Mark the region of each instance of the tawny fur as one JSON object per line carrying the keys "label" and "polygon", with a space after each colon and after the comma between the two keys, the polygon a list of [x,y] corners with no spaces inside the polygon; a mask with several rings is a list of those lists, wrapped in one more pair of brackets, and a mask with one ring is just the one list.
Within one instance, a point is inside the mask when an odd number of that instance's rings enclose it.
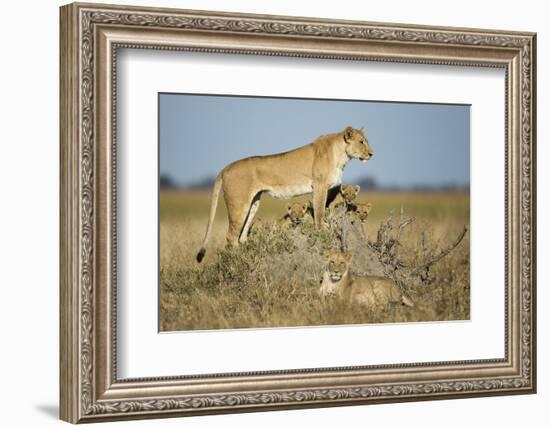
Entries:
{"label": "tawny fur", "polygon": [[281,226],[286,228],[300,224],[305,223],[309,223],[313,224],[313,213],[312,206],[310,202],[306,202],[302,203],[292,203],[288,205],[287,209],[287,213],[283,216],[279,222]]}
{"label": "tawny fur", "polygon": [[343,206],[352,209],[354,205],[360,190],[360,185],[355,185],[343,184],[338,187],[338,191],[332,200],[330,200],[327,207],[330,209],[337,208]]}
{"label": "tawny fur", "polygon": [[340,184],[344,167],[350,159],[355,158],[365,161],[371,158],[373,153],[364,134],[364,129],[355,129],[348,127],[341,132],[321,136],[312,143],[284,153],[265,156],[249,157],[227,165],[218,175],[214,186],[206,234],[197,257],[198,262],[202,261],[211,231],[216,210],[219,193],[223,190],[229,223],[227,235],[227,243],[233,246],[246,241],[249,229],[259,205],[261,194],[266,193],[277,198],[286,198],[313,193],[313,201],[314,221],[317,228],[321,228],[323,222],[328,190]]}
{"label": "tawny fur", "polygon": [[369,202],[367,203],[359,203],[353,206],[353,209],[350,209],[348,213],[351,215],[352,223],[356,220],[363,224],[367,221],[369,215],[373,205]]}
{"label": "tawny fur", "polygon": [[388,278],[379,276],[354,276],[350,271],[350,266],[352,257],[352,253],[349,251],[343,253],[328,250],[324,252],[327,259],[327,266],[325,270],[319,291],[321,296],[335,295],[348,303],[357,303],[380,309],[386,307],[392,303],[399,303],[411,307],[414,305],[411,299],[402,292],[400,287],[392,280]]}

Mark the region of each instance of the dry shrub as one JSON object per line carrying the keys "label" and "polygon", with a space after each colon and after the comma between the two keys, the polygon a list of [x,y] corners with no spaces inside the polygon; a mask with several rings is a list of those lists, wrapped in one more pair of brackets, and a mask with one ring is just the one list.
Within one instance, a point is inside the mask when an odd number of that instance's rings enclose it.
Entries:
{"label": "dry shrub", "polygon": [[[459,242],[439,259],[434,259],[448,249],[445,243],[438,243],[428,228],[414,228],[402,215],[400,223],[394,223],[393,215],[381,223],[374,239],[366,235],[364,224],[353,220],[342,208],[328,214],[326,228],[319,230],[307,222],[294,227],[284,228],[274,221],[257,221],[251,231],[247,242],[235,248],[225,248],[209,255],[215,260],[204,265],[181,263],[161,270],[161,331],[182,330],[348,324],[465,319],[469,318],[469,242]],[[323,299],[318,296],[318,290],[325,262],[321,254],[327,248],[353,250],[354,256],[351,269],[355,275],[384,275],[396,280],[415,302],[414,309],[396,305],[377,312],[368,307],[345,303],[334,298]],[[427,248],[428,235],[434,243]]]}

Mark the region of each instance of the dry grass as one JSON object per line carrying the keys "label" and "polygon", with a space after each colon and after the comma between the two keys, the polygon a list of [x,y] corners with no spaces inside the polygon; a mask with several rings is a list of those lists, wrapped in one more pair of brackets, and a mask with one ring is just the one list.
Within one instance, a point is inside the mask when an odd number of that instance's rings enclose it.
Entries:
{"label": "dry grass", "polygon": [[[225,249],[226,216],[224,204],[220,202],[207,255],[202,264],[197,264],[195,258],[205,231],[210,199],[210,193],[194,192],[162,192],[160,204],[160,326],[162,331],[257,327],[269,327],[469,319],[469,235],[446,257],[430,268],[432,283],[425,284],[415,276],[407,276],[405,286],[415,301],[415,308],[396,306],[377,312],[362,306],[347,305],[335,299],[322,300],[317,294],[324,264],[321,254],[326,247],[338,247],[337,229],[318,231],[308,225],[281,231],[275,220],[284,214],[286,203],[265,197],[247,243],[236,249]],[[460,193],[368,193],[368,201],[373,202],[373,210],[364,230],[368,239],[375,239],[378,228],[391,209],[403,209],[417,220],[404,231],[399,250],[400,256],[410,262],[418,262],[422,258],[421,232],[426,232],[431,248],[436,250],[449,244],[465,224],[469,226],[469,195]],[[349,237],[349,246],[355,252],[352,267],[354,274],[380,274],[384,271],[357,228]]]}

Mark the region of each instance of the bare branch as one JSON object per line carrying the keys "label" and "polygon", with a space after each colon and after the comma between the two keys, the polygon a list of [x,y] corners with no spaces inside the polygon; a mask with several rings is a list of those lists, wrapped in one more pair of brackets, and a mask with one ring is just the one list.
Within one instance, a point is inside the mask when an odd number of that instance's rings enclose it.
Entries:
{"label": "bare branch", "polygon": [[402,215],[402,219],[398,229],[397,235],[395,240],[399,242],[401,235],[402,230],[409,225],[414,221],[414,218],[411,217],[404,220]]}
{"label": "bare branch", "polygon": [[366,238],[366,247],[373,252],[380,262],[386,276],[391,278],[403,287],[404,282],[403,279],[407,277],[411,278],[414,276],[419,277],[422,283],[429,285],[435,280],[430,274],[430,267],[437,262],[446,256],[458,246],[465,236],[467,229],[465,226],[455,240],[447,247],[434,255],[434,250],[430,248],[426,231],[422,231],[421,235],[422,259],[419,264],[407,262],[400,258],[398,254],[401,243],[401,238],[404,231],[414,221],[414,217],[406,217],[403,208],[400,209],[399,224],[395,225],[394,220],[394,210],[390,211],[388,218],[382,222],[378,230],[376,241],[371,241]]}
{"label": "bare branch", "polygon": [[425,264],[428,261],[429,255],[428,245],[426,232],[424,231],[422,231],[421,240],[423,252],[423,260]]}
{"label": "bare branch", "polygon": [[397,254],[400,243],[401,234],[404,229],[414,221],[414,218],[405,218],[403,208],[401,208],[400,223],[397,227],[397,231],[394,233],[394,209],[390,210],[388,219],[380,225],[377,235],[377,239],[375,243],[367,240],[366,244],[368,248],[375,253],[383,266],[387,274],[391,271],[392,272],[399,268],[404,268],[408,265],[398,257]]}
{"label": "bare branch", "polygon": [[[457,237],[453,243],[452,243],[438,254],[430,258],[424,259],[424,264],[416,268],[413,272],[413,274],[417,274],[422,271],[426,269],[446,256],[460,244],[464,237],[467,231],[467,227],[465,225],[464,227]],[[425,246],[424,249],[425,257],[427,252],[427,246]],[[423,238],[423,247],[425,241]]]}

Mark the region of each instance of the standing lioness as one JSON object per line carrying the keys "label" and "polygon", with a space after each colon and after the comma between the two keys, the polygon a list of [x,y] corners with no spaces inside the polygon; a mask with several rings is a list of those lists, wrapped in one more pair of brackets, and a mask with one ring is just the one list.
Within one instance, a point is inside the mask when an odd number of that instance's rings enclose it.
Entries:
{"label": "standing lioness", "polygon": [[201,262],[205,254],[216,210],[219,194],[222,188],[227,209],[229,224],[227,236],[228,245],[235,245],[246,240],[250,226],[259,206],[261,194],[265,192],[276,198],[286,199],[296,196],[313,193],[313,207],[315,224],[318,229],[322,225],[328,190],[340,184],[344,167],[350,159],[355,158],[366,161],[372,157],[373,153],[364,134],[364,129],[357,130],[347,126],[342,132],[321,136],[311,143],[288,152],[273,155],[249,157],[229,164],[218,174],[214,186],[206,234],[196,260]]}

